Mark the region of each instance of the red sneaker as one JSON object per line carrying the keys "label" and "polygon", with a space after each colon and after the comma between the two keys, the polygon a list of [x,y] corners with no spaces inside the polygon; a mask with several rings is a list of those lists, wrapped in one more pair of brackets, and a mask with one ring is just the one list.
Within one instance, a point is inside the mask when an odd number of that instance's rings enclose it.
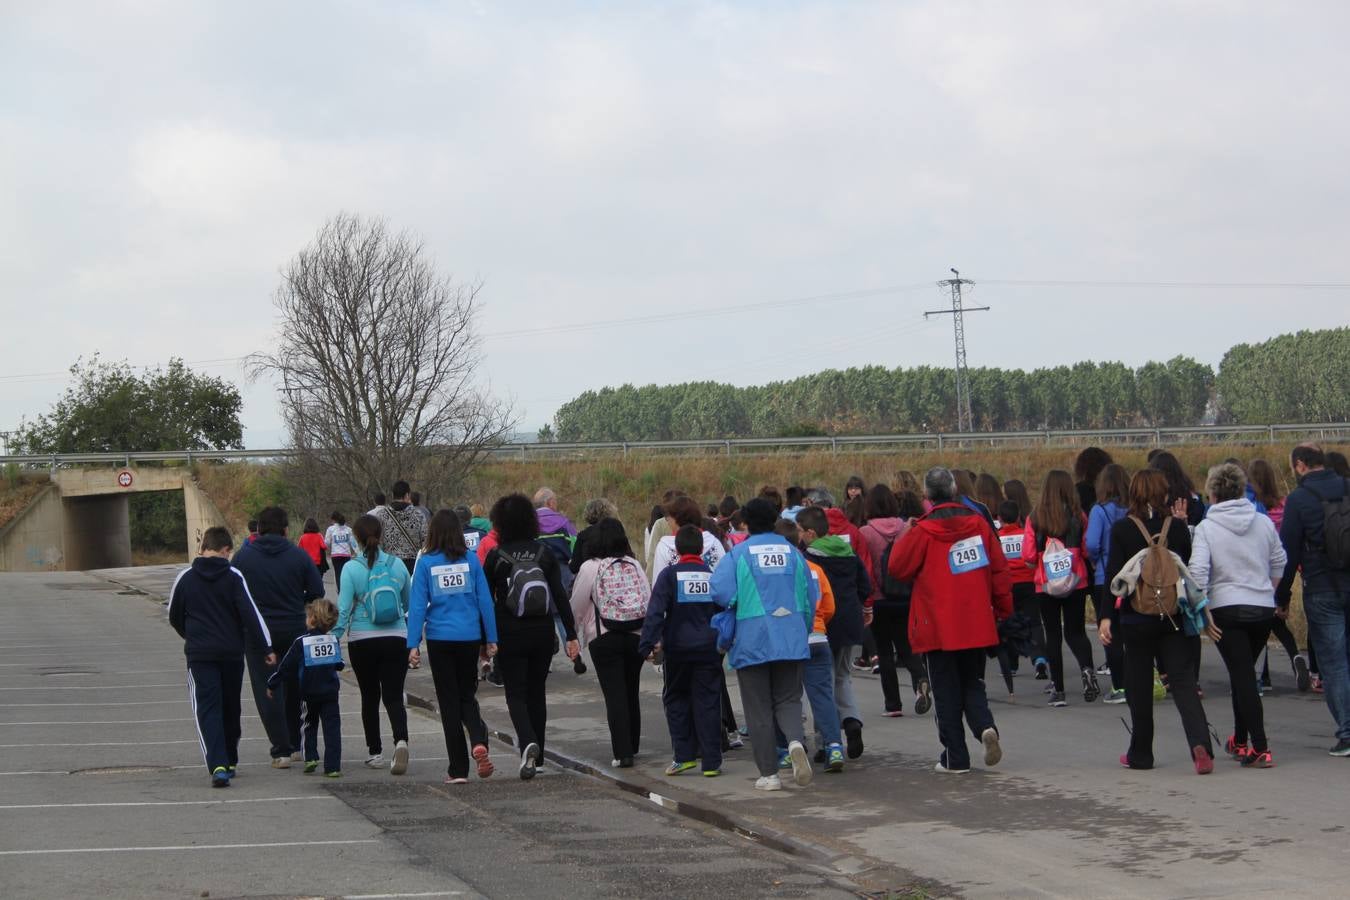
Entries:
{"label": "red sneaker", "polygon": [[1228,756],[1233,759],[1240,762],[1251,752],[1249,747],[1244,743],[1236,743],[1234,735],[1230,735],[1225,744],[1225,751]]}
{"label": "red sneaker", "polygon": [[1213,770],[1213,760],[1208,750],[1204,746],[1198,745],[1193,747],[1192,754],[1196,772],[1197,774],[1202,775],[1210,774]]}
{"label": "red sneaker", "polygon": [[1271,768],[1275,766],[1271,752],[1269,750],[1261,752],[1252,750],[1240,761],[1243,768],[1260,768],[1264,769]]}
{"label": "red sneaker", "polygon": [[494,771],[494,766],[490,758],[488,747],[482,744],[473,746],[471,754],[477,765],[477,774],[479,778],[485,779],[491,776]]}

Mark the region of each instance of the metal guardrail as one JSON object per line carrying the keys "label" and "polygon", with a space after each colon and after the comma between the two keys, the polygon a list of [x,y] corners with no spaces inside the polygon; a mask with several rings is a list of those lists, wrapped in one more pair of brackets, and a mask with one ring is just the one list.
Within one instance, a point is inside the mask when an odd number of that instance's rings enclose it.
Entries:
{"label": "metal guardrail", "polygon": [[[1090,443],[1166,445],[1197,441],[1275,441],[1279,438],[1305,437],[1350,439],[1350,422],[1264,425],[1260,426],[1218,425],[1090,430],[1061,430],[806,437],[575,443],[505,443],[491,450],[493,458],[522,460],[561,455],[587,456],[595,454],[659,454],[676,451],[710,451],[731,456],[737,452],[811,450],[880,452],[890,448],[964,449],[1001,446],[1072,446]],[[274,460],[297,456],[297,451],[286,449],[255,450],[160,451],[22,455],[0,456],[0,463],[31,467],[94,464],[122,464],[128,466],[138,462],[181,462],[235,460]]]}

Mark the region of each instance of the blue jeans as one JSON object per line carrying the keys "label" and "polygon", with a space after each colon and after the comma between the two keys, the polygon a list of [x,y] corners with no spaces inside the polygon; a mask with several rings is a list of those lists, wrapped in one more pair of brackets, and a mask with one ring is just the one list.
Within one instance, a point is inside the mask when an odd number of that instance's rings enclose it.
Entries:
{"label": "blue jeans", "polygon": [[828,643],[810,644],[811,655],[805,666],[804,677],[804,686],[816,728],[826,746],[840,742],[840,719],[835,697],[835,665],[834,656]]}
{"label": "blue jeans", "polygon": [[[841,743],[841,725],[834,690],[835,658],[828,643],[810,644],[811,656],[805,663],[803,673],[803,687],[811,709],[816,731],[820,738],[819,750],[831,744]],[[775,728],[776,744],[780,755],[786,752],[787,740],[780,728]]]}
{"label": "blue jeans", "polygon": [[1303,599],[1305,614],[1308,622],[1310,642],[1315,650],[1323,683],[1325,700],[1336,725],[1336,737],[1340,740],[1350,740],[1350,630],[1350,595],[1345,592],[1323,592],[1304,595]]}

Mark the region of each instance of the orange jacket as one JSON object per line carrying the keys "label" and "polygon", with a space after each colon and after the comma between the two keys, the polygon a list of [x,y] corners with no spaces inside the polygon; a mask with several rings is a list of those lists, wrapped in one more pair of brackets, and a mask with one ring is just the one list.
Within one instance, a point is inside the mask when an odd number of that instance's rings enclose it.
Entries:
{"label": "orange jacket", "polygon": [[820,599],[816,606],[813,630],[815,634],[825,634],[828,623],[834,615],[835,607],[835,601],[829,581],[822,569],[808,558],[807,563],[812,575],[818,582],[820,590]]}

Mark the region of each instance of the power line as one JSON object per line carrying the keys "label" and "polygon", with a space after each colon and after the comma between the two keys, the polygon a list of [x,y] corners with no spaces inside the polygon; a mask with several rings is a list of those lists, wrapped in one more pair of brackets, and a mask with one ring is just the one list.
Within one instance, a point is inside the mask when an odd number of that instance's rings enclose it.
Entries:
{"label": "power line", "polygon": [[982,278],[981,284],[1012,286],[1067,287],[1148,288],[1248,289],[1346,290],[1350,290],[1350,282],[1232,282],[1210,281],[1094,281],[990,279]]}

